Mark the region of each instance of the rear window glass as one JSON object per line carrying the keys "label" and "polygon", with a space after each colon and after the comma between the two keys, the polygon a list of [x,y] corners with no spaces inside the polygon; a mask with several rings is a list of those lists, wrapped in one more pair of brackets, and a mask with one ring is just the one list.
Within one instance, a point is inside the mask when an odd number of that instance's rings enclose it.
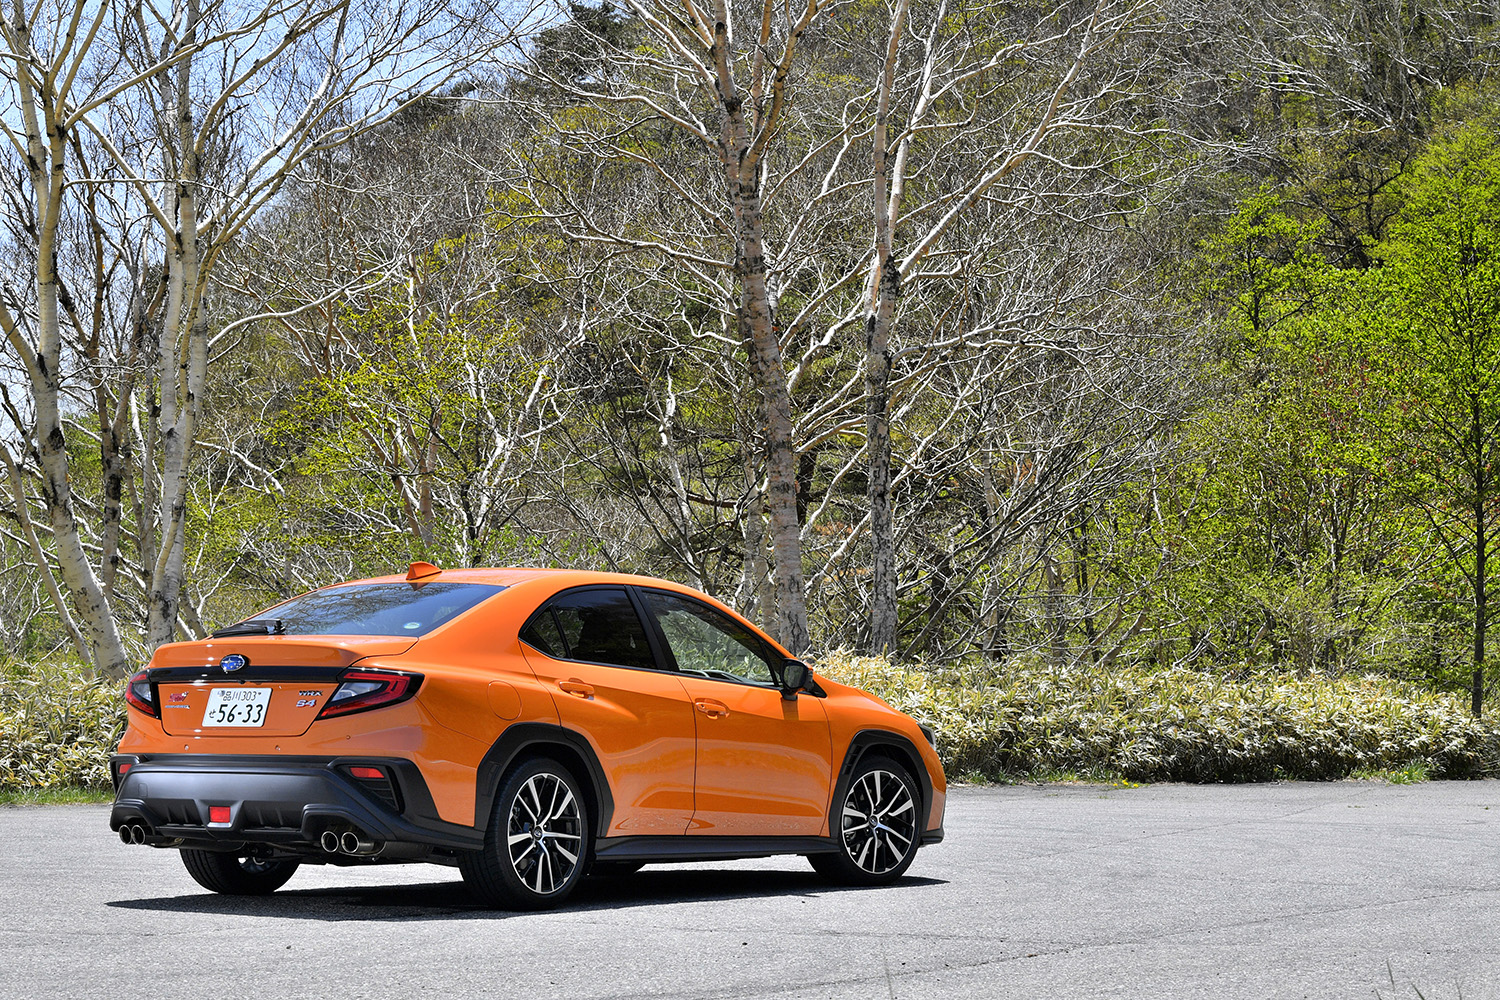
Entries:
{"label": "rear window glass", "polygon": [[421,636],[503,590],[504,586],[433,581],[435,582],[358,584],[329,587],[299,597],[254,616],[256,622],[279,623],[269,630],[277,634]]}

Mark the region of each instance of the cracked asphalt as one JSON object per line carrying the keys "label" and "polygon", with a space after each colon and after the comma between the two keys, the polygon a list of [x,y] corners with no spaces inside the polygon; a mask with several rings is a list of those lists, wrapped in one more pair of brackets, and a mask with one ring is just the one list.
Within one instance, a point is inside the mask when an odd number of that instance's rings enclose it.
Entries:
{"label": "cracked asphalt", "polygon": [[107,830],[107,806],[0,808],[0,998],[175,998],[266,997],[768,998],[1103,997],[1158,998],[1500,998],[1500,781],[1392,785],[1370,782],[1209,786],[956,788],[949,801],[946,843],[925,849],[902,882],[879,890],[843,890],[821,883],[800,858],[652,867],[635,876],[586,882],[566,911],[512,915],[484,910],[468,897],[455,870],[427,865],[355,869],[305,867],[274,897],[214,897],[191,882],[174,851],[124,846]]}

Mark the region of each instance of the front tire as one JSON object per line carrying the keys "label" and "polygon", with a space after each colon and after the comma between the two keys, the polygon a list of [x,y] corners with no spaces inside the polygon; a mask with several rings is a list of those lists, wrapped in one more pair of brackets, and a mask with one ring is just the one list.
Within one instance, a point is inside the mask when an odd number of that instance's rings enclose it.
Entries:
{"label": "front tire", "polygon": [[839,849],[835,852],[807,856],[815,871],[837,884],[858,886],[890,885],[909,869],[920,843],[920,791],[907,769],[882,756],[866,756],[858,762],[841,801],[835,803],[830,825]]}
{"label": "front tire", "polygon": [[228,852],[218,852],[195,849],[182,849],[180,853],[185,867],[193,879],[205,888],[217,893],[232,895],[267,895],[282,887],[292,876],[300,865],[298,861],[264,859]]}
{"label": "front tire", "polygon": [[460,870],[472,893],[485,904],[504,909],[535,910],[559,906],[573,891],[585,873],[591,843],[588,809],[577,780],[568,768],[551,758],[536,758],[513,768],[502,780],[482,849],[460,858]]}

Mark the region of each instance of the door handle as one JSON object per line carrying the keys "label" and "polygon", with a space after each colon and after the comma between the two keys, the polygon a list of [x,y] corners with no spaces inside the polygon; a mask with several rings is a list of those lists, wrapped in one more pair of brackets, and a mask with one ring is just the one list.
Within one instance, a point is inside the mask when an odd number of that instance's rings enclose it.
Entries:
{"label": "door handle", "polygon": [[593,686],[584,682],[575,679],[559,680],[558,685],[562,691],[579,698],[588,699],[594,696],[595,690]]}
{"label": "door handle", "polygon": [[729,709],[721,702],[705,699],[699,699],[694,702],[696,710],[704,714],[709,718],[725,718],[730,714]]}

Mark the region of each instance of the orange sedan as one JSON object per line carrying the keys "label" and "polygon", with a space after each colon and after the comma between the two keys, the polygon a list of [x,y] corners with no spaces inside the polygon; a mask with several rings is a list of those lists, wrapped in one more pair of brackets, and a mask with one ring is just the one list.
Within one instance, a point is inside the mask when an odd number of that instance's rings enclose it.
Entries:
{"label": "orange sedan", "polygon": [[456,865],[481,901],[508,908],[542,908],[564,901],[585,874],[625,874],[649,863],[802,854],[825,877],[847,884],[887,884],[907,871],[919,846],[942,840],[946,784],[930,732],[869,694],[822,679],[740,616],[701,593],[668,581],[627,575],[535,569],[444,570],[417,562],[407,574],[335,585],[302,595],[200,641],[166,644],[128,684],[129,724],[111,765],[117,792],[110,824],[124,842],[178,849],[192,878],[217,893],[259,894],[280,888],[301,864],[434,863]]}

